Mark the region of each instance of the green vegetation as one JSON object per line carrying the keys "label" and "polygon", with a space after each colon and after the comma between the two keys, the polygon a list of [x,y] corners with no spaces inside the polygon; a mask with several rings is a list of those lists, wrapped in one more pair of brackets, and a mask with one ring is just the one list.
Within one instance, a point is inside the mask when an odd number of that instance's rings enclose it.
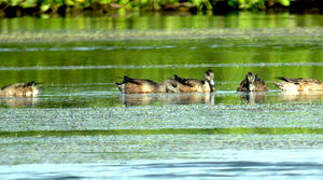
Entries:
{"label": "green vegetation", "polygon": [[288,8],[293,9],[302,9],[319,7],[316,9],[320,11],[319,0],[314,0],[310,2],[303,0],[0,0],[0,16],[21,16],[27,14],[35,15],[48,14],[57,14],[64,15],[67,13],[71,14],[83,12],[93,12],[96,14],[124,14],[129,11],[140,11],[138,12],[147,11],[149,12],[154,11],[186,11],[194,13],[201,11],[212,11],[215,13],[224,13],[237,10],[247,10],[286,9]]}

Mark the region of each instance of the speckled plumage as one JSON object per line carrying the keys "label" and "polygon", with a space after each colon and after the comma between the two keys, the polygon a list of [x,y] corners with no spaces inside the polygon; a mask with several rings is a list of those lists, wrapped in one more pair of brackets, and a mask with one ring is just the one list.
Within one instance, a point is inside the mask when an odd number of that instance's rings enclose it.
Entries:
{"label": "speckled plumage", "polygon": [[279,79],[283,81],[273,83],[284,92],[292,94],[300,94],[298,93],[306,94],[310,94],[314,93],[317,94],[318,92],[322,92],[323,94],[323,83],[320,81],[315,79],[295,78],[290,78],[280,77]]}
{"label": "speckled plumage", "polygon": [[179,92],[187,93],[198,92],[211,92],[215,91],[214,84],[214,72],[211,70],[209,70],[205,72],[205,80],[189,79],[182,78],[176,75],[174,75],[174,79],[178,87]]}
{"label": "speckled plumage", "polygon": [[33,81],[25,83],[18,83],[10,85],[5,86],[1,88],[0,92],[0,96],[7,97],[13,97],[17,96],[28,97],[34,97],[38,95],[40,91],[41,90],[37,87],[37,83]]}
{"label": "speckled plumage", "polygon": [[248,92],[266,92],[270,89],[264,84],[266,83],[262,80],[256,75],[251,72],[248,72],[246,75],[244,80],[242,80],[238,88],[237,87],[237,91]]}
{"label": "speckled plumage", "polygon": [[119,83],[115,83],[118,87],[121,92],[125,94],[138,94],[157,93],[165,93],[171,90],[173,91],[177,91],[175,89],[177,88],[176,85],[173,80],[167,80],[161,83],[157,83],[151,80],[145,79],[134,79],[127,76],[124,76],[123,81]]}

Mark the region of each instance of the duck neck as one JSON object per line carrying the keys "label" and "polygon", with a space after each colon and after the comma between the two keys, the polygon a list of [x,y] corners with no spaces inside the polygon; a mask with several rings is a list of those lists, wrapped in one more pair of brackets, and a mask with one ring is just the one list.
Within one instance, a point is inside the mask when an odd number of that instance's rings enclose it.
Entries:
{"label": "duck neck", "polygon": [[214,81],[213,83],[208,80],[205,81],[208,83],[210,90],[210,92],[214,92]]}
{"label": "duck neck", "polygon": [[255,85],[252,83],[250,83],[249,86],[249,90],[250,92],[254,92],[255,90]]}

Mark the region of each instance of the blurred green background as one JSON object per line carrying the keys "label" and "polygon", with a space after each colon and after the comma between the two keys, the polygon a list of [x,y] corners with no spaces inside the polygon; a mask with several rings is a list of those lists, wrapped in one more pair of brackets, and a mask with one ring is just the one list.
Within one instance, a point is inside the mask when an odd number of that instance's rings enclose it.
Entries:
{"label": "blurred green background", "polygon": [[38,16],[46,14],[48,15],[53,14],[65,15],[70,14],[78,14],[86,12],[89,12],[93,14],[111,14],[124,15],[130,12],[149,12],[164,11],[169,12],[171,11],[195,13],[202,12],[212,12],[216,14],[226,13],[234,11],[245,10],[257,10],[266,11],[271,10],[278,11],[287,10],[300,12],[306,10],[313,12],[322,12],[322,2],[319,0],[157,0],[82,0],[0,0],[0,16],[7,16],[11,17],[27,15],[36,15]]}

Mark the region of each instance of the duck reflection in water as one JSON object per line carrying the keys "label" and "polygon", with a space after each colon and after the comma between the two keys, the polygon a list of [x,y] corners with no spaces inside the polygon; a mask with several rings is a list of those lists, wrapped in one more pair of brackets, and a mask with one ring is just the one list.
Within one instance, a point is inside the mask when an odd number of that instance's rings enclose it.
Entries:
{"label": "duck reflection in water", "polygon": [[165,104],[214,104],[214,94],[212,93],[185,93],[183,94],[123,94],[121,95],[121,99],[124,105],[128,106],[141,105]]}
{"label": "duck reflection in water", "polygon": [[0,100],[0,106],[9,107],[19,108],[22,107],[32,107],[37,104],[38,104],[38,98],[36,97],[17,97],[5,98],[1,97]]}
{"label": "duck reflection in water", "polygon": [[304,94],[287,94],[283,92],[281,92],[279,96],[279,100],[282,101],[288,101],[286,102],[293,101],[308,102],[317,101],[322,101],[323,99],[323,93],[311,94],[312,95]]}
{"label": "duck reflection in water", "polygon": [[266,93],[262,92],[254,92],[250,93],[244,93],[240,95],[241,99],[247,102],[247,103],[252,105],[253,104],[263,103],[265,101]]}

